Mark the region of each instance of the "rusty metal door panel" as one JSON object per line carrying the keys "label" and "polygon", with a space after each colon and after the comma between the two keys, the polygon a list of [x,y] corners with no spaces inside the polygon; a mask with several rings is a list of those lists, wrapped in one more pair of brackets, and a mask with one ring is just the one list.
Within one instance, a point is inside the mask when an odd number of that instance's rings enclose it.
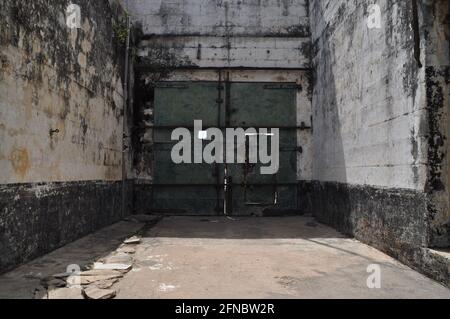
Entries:
{"label": "rusty metal door panel", "polygon": [[233,200],[232,204],[233,210],[233,215],[247,216],[251,215],[258,216],[275,216],[298,213],[297,206],[297,188],[293,185],[278,185],[275,190],[274,185],[263,185],[253,184],[246,187],[242,185],[233,185]]}
{"label": "rusty metal door panel", "polygon": [[[233,180],[237,183],[243,183],[245,180],[250,183],[272,183],[275,177],[278,183],[297,183],[297,156],[299,151],[298,147],[293,145],[289,146],[280,143],[280,147],[279,170],[276,176],[272,175],[261,175],[261,167],[269,166],[266,164],[252,164],[250,163],[246,165],[240,164],[232,164],[228,165],[229,175],[233,177]],[[280,131],[280,138],[286,138],[288,136],[296,142],[296,135],[295,130],[287,130],[283,131]]]}
{"label": "rusty metal door panel", "polygon": [[[269,128],[296,127],[297,123],[296,102],[298,88],[296,84],[260,83],[231,83],[230,101],[228,109],[230,125],[233,127],[258,127]],[[297,143],[295,139],[292,143]]]}
{"label": "rusty metal door panel", "polygon": [[[295,211],[297,204],[297,156],[296,99],[298,87],[296,84],[252,83],[175,82],[159,84],[155,91],[154,165],[153,211],[192,215],[215,215],[222,214],[225,206],[229,209],[231,215],[252,215],[275,214],[279,211]],[[211,127],[223,128],[225,137],[225,128],[280,128],[280,168],[277,175],[260,175],[261,164],[174,164],[171,159],[171,151],[175,143],[171,139],[171,131],[179,126],[191,129],[195,120],[202,120],[204,129]],[[229,178],[227,192],[224,192],[225,181],[225,170]],[[224,198],[228,199],[225,204]]]}
{"label": "rusty metal door panel", "polygon": [[195,120],[202,120],[204,127],[213,127],[217,126],[219,108],[217,106],[217,99],[218,83],[214,82],[164,82],[157,85],[155,92],[155,126],[160,127],[192,127]]}
{"label": "rusty metal door panel", "polygon": [[201,164],[174,164],[171,158],[171,150],[164,146],[158,145],[155,149],[155,165],[154,180],[156,184],[161,185],[216,185],[217,181],[215,175],[214,167],[212,165],[203,163]]}
{"label": "rusty metal door panel", "polygon": [[295,84],[263,83],[231,83],[230,88],[227,118],[230,127],[242,127],[265,128],[270,129],[279,128],[280,137],[279,172],[274,175],[261,175],[260,167],[266,165],[246,163],[228,165],[228,172],[233,182],[233,214],[248,215],[252,214],[264,215],[267,210],[283,212],[288,211],[295,211],[297,207],[297,156],[298,152],[297,141],[297,91],[299,87]]}
{"label": "rusty metal door panel", "polygon": [[172,214],[195,215],[217,215],[222,203],[216,170],[213,165],[205,164],[175,164],[170,157],[173,146],[178,142],[171,141],[171,134],[174,129],[179,127],[191,129],[191,141],[195,137],[192,129],[195,120],[202,120],[204,128],[218,126],[220,108],[217,103],[218,84],[214,82],[171,82],[158,84],[155,90],[155,112],[154,143],[154,168],[153,211]]}

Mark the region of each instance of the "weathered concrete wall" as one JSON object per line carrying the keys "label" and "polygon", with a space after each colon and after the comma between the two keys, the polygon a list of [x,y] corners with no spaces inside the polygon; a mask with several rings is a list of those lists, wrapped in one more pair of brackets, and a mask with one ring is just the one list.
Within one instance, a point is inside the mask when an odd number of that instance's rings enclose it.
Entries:
{"label": "weathered concrete wall", "polygon": [[[414,35],[412,27],[413,17],[410,1],[312,1],[311,6],[311,16],[313,31],[315,78],[313,99],[314,103],[314,141],[316,152],[315,156],[314,179],[322,181],[368,185],[383,187],[423,190],[426,182],[426,126],[425,95],[423,83],[424,71],[419,68],[414,56]],[[381,8],[382,23],[380,29],[369,29],[367,25],[368,17],[368,6],[372,3],[378,3]]]}
{"label": "weathered concrete wall", "polygon": [[81,6],[81,28],[72,30],[66,26],[66,8],[70,2],[65,0],[51,1],[39,0],[31,1],[1,0],[0,5],[0,173],[0,257],[0,271],[54,248],[98,227],[117,220],[121,212],[119,202],[121,192],[117,182],[122,179],[123,90],[122,84],[124,59],[123,32],[123,12],[117,1],[71,1]]}
{"label": "weathered concrete wall", "polygon": [[429,211],[430,215],[430,247],[450,247],[450,241],[450,167],[449,152],[450,138],[450,121],[449,114],[450,104],[449,97],[450,69],[449,34],[450,30],[449,3],[443,0],[437,1],[423,1],[421,8],[423,13],[424,27],[424,38],[426,45],[424,61],[426,73],[426,89],[429,133],[428,164],[428,176],[427,191],[430,195]]}
{"label": "weathered concrete wall", "polygon": [[138,55],[142,57],[153,56],[157,55],[163,50],[183,60],[182,67],[205,68],[221,68],[225,67],[240,68],[282,68],[286,69],[309,68],[309,60],[310,42],[309,38],[261,37],[229,37],[231,38],[206,36],[200,37],[182,36],[180,37],[158,37],[145,40],[140,43]]}
{"label": "weathered concrete wall", "polygon": [[308,36],[309,32],[308,7],[308,1],[304,0],[218,0],[174,0],[170,1],[158,0],[123,0],[123,2],[133,16],[134,21],[141,23],[144,33],[150,35],[196,35],[223,36],[227,34],[232,34],[238,36]]}
{"label": "weathered concrete wall", "polygon": [[[302,207],[315,213],[319,219],[386,252],[440,280],[448,280],[448,272],[431,271],[429,254],[423,248],[429,246],[431,238],[430,224],[442,225],[448,210],[446,194],[446,145],[444,133],[448,128],[448,120],[441,115],[448,106],[448,100],[442,98],[443,88],[448,81],[448,68],[442,67],[442,59],[438,68],[432,68],[429,61],[436,55],[447,56],[445,60],[448,65],[448,48],[438,40],[440,54],[429,54],[436,44],[430,38],[432,28],[441,40],[444,22],[448,17],[444,9],[435,9],[446,1],[420,1],[416,11],[413,1],[386,0],[372,1],[317,0],[310,3],[310,14],[312,35],[314,79],[313,88],[313,182],[304,184],[301,188],[304,192]],[[370,4],[377,4],[381,10],[381,28],[368,28],[369,8]],[[435,227],[445,234],[444,227]],[[440,105],[431,105],[438,100]],[[436,153],[438,160],[432,158]]]}
{"label": "weathered concrete wall", "polygon": [[65,11],[68,1],[60,1],[50,4],[46,1],[24,2],[3,0],[1,10],[1,56],[2,64],[0,76],[0,120],[1,147],[0,152],[0,183],[96,180],[121,180],[122,126],[122,58],[113,42],[113,24],[104,18],[104,14],[113,15],[107,0],[90,5],[81,1],[82,13],[82,29],[71,31],[66,25]]}
{"label": "weathered concrete wall", "polygon": [[148,56],[154,57],[168,52],[184,62],[181,66],[218,68],[227,67],[276,68],[309,68],[310,41],[309,37],[308,0],[273,0],[265,1],[255,0],[249,1],[231,0],[227,1],[219,0],[179,0],[170,2],[158,0],[145,1],[135,0],[123,1],[130,11],[136,23],[141,25],[145,41],[141,42],[138,54],[142,57]]}
{"label": "weathered concrete wall", "polygon": [[[53,250],[122,219],[122,183],[105,181],[77,181],[79,182],[33,183],[0,185],[0,253],[0,273],[16,266]],[[127,200],[125,204],[126,212],[132,211],[133,186],[131,182],[127,182],[125,191]]]}

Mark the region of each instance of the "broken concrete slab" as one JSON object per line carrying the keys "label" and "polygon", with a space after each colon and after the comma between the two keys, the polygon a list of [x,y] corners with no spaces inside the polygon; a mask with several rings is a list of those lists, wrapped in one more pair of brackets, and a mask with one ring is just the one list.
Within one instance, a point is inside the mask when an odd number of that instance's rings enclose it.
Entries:
{"label": "broken concrete slab", "polygon": [[139,244],[141,242],[141,238],[137,237],[138,236],[134,236],[130,238],[129,238],[124,241],[125,244],[130,245],[135,244]]}
{"label": "broken concrete slab", "polygon": [[81,273],[78,279],[79,279],[79,284],[84,285],[89,285],[93,283],[111,280],[118,279],[124,276],[123,275],[122,273],[118,271],[110,269],[104,269],[102,270],[96,269],[94,270],[86,271]]}
{"label": "broken concrete slab", "polygon": [[39,279],[39,280],[43,278],[43,274],[41,273],[37,273],[31,272],[29,273],[24,275],[23,277],[26,279]]}
{"label": "broken concrete slab", "polygon": [[113,285],[119,281],[118,277],[117,279],[106,280],[97,282],[92,285],[95,285],[97,288],[102,289],[110,289]]}
{"label": "broken concrete slab", "polygon": [[58,288],[66,287],[67,285],[67,284],[66,280],[61,279],[52,277],[48,277],[41,280],[42,287],[43,286],[49,288],[55,287]]}
{"label": "broken concrete slab", "polygon": [[73,275],[73,273],[69,273],[65,272],[66,273],[62,273],[54,274],[53,277],[59,279],[65,279],[72,275]]}
{"label": "broken concrete slab", "polygon": [[115,290],[107,289],[99,289],[98,287],[92,286],[87,288],[83,291],[84,296],[89,299],[94,299],[98,300],[103,299],[111,299],[115,297],[116,296],[116,292]]}
{"label": "broken concrete slab", "polygon": [[117,278],[121,278],[120,277],[104,276],[85,276],[80,278],[80,284],[84,286],[85,286],[98,282],[105,281]]}
{"label": "broken concrete slab", "polygon": [[133,260],[131,256],[129,254],[121,252],[120,252],[113,254],[102,261],[106,264],[132,264]]}
{"label": "broken concrete slab", "polygon": [[128,245],[120,247],[118,251],[122,253],[128,254],[132,255],[130,254],[135,254],[136,250],[134,247]]}
{"label": "broken concrete slab", "polygon": [[115,278],[116,277],[121,277],[123,276],[122,273],[114,269],[94,269],[86,271],[80,273],[80,276],[110,276]]}
{"label": "broken concrete slab", "polygon": [[80,288],[58,288],[60,289],[49,290],[48,293],[48,299],[84,299],[82,289]]}
{"label": "broken concrete slab", "polygon": [[132,266],[132,264],[128,264],[112,263],[105,264],[101,263],[95,263],[94,266],[94,270],[110,270],[123,271],[127,271],[131,270]]}
{"label": "broken concrete slab", "polygon": [[13,271],[0,276],[0,299],[31,299],[35,298],[35,288],[40,285],[40,280],[45,277],[51,276],[62,279],[67,278],[70,274],[66,273],[67,266],[76,262],[82,270],[99,260],[99,256],[106,256],[110,254],[114,251],[122,244],[124,239],[132,236],[141,230],[146,225],[142,223],[119,222],[61,248],[49,254],[35,260],[18,268]]}

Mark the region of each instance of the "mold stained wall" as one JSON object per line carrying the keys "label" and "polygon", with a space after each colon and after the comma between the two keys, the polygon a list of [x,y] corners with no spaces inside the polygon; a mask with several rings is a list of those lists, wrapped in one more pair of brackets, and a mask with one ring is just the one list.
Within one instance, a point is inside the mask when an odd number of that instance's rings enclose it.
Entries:
{"label": "mold stained wall", "polygon": [[428,190],[431,196],[430,206],[431,228],[430,245],[434,247],[450,247],[450,205],[449,200],[450,174],[449,147],[450,143],[449,96],[450,73],[449,30],[450,17],[449,2],[442,0],[436,1],[424,1],[421,7],[423,18],[424,39],[426,46],[425,64],[429,138],[428,160],[429,168]]}
{"label": "mold stained wall", "polygon": [[132,15],[134,20],[142,25],[143,33],[147,35],[184,36],[222,36],[228,34],[236,36],[270,36],[303,37],[309,33],[308,9],[308,1],[304,0],[206,0],[175,0],[171,1],[155,0],[121,0]]}
{"label": "mold stained wall", "polygon": [[113,8],[105,1],[94,2],[80,1],[82,16],[81,29],[70,30],[66,25],[65,10],[70,1],[56,1],[51,5],[46,1],[19,1],[1,0],[0,41],[0,136],[1,140],[0,155],[0,184],[100,180],[116,181],[121,179],[122,143],[122,114],[123,110],[122,91],[123,58],[114,43],[112,23],[102,15],[113,16]]}
{"label": "mold stained wall", "polygon": [[[122,215],[122,156],[124,47],[115,30],[125,15],[117,1],[59,0],[55,1],[37,0],[0,0],[0,273],[17,265],[63,245],[120,219]],[[66,9],[70,2],[81,6],[81,28],[72,30],[66,26]]]}
{"label": "mold stained wall", "polygon": [[124,0],[136,23],[142,26],[144,38],[140,46],[139,55],[152,57],[162,50],[174,55],[184,62],[181,66],[219,68],[227,67],[260,68],[309,68],[309,37],[308,0],[268,0],[264,1],[256,0],[247,1],[233,0],[180,0],[167,2],[159,0],[142,1],[138,0]]}
{"label": "mold stained wall", "polygon": [[[313,209],[319,219],[376,247],[418,268],[424,265],[417,248],[449,245],[448,228],[447,146],[448,120],[448,36],[445,25],[448,21],[448,1],[418,1],[416,11],[412,1],[383,0],[365,1],[316,0],[310,2],[314,78],[313,83],[313,141],[314,155],[312,199]],[[372,3],[380,6],[381,28],[369,28],[367,24]]]}
{"label": "mold stained wall", "polygon": [[[315,77],[313,101],[314,105],[314,139],[316,164],[314,168],[314,179],[320,181],[403,189],[424,190],[427,177],[426,156],[427,137],[425,127],[426,121],[424,79],[424,70],[419,68],[414,55],[414,34],[412,26],[413,18],[411,1],[337,1],[320,0],[311,2],[311,17],[313,26],[313,34]],[[369,4],[379,4],[381,11],[381,28],[368,29]]]}

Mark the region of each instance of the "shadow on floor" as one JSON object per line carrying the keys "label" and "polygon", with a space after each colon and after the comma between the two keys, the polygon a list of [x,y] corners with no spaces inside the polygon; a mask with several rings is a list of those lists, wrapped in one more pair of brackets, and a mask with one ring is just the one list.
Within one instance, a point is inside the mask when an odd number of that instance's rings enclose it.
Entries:
{"label": "shadow on floor", "polygon": [[326,238],[347,238],[346,236],[334,230],[315,221],[313,217],[229,217],[217,216],[219,217],[191,217],[173,216],[169,217],[161,218],[157,228],[151,228],[143,234],[146,237],[190,238],[231,239],[303,239]]}

